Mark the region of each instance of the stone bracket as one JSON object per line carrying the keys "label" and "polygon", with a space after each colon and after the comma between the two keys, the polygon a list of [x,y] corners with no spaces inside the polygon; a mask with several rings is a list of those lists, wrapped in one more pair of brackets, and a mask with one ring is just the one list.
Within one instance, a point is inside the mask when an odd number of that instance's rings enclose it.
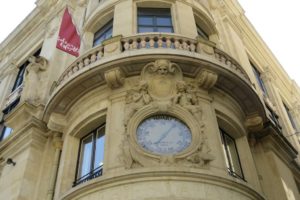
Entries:
{"label": "stone bracket", "polygon": [[105,77],[105,79],[108,85],[111,89],[115,89],[120,87],[123,86],[125,78],[124,74],[120,68],[114,68],[114,69],[106,71],[104,75]]}
{"label": "stone bracket", "polygon": [[218,78],[218,75],[214,72],[206,69],[202,69],[204,70],[201,70],[196,79],[199,87],[203,89],[208,90],[212,88],[216,83]]}

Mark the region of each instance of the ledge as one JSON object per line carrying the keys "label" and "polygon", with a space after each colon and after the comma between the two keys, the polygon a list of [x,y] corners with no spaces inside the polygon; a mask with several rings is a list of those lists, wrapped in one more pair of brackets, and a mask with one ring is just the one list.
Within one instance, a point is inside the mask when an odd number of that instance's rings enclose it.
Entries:
{"label": "ledge", "polygon": [[171,167],[167,168],[147,168],[127,170],[122,172],[104,175],[84,183],[75,187],[71,189],[65,194],[58,199],[67,200],[71,199],[84,197],[92,192],[104,191],[110,188],[141,183],[145,182],[162,181],[168,181],[169,185],[170,183],[179,181],[186,182],[191,182],[195,184],[200,183],[207,185],[211,185],[218,186],[225,188],[232,192],[233,191],[241,194],[250,199],[265,200],[263,196],[252,188],[246,183],[238,179],[234,178],[225,177],[217,176],[206,170],[176,169]]}

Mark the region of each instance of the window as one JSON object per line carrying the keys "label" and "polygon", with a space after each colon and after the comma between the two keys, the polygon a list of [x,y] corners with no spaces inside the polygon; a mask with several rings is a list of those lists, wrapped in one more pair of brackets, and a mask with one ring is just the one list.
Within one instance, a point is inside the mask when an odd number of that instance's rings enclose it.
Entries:
{"label": "window", "polygon": [[26,66],[30,63],[27,61],[19,67],[18,75],[17,75],[14,85],[12,89],[12,92],[16,90],[23,82],[23,79]]}
{"label": "window", "polygon": [[261,90],[262,90],[265,95],[267,95],[267,91],[263,81],[261,78],[261,74],[260,73],[252,62],[250,62],[251,65],[257,81]]}
{"label": "window", "polygon": [[174,32],[172,22],[170,10],[169,8],[138,8],[138,33],[153,32],[161,32],[172,33]]}
{"label": "window", "polygon": [[198,36],[206,40],[209,40],[209,35],[203,30],[199,24],[196,24],[197,30],[197,32]]}
{"label": "window", "polygon": [[226,166],[227,164],[229,174],[233,176],[244,180],[244,177],[237,149],[236,144],[234,138],[233,138],[227,134],[224,130],[220,129],[221,136],[223,148],[226,159]]}
{"label": "window", "polygon": [[107,23],[99,30],[95,33],[94,38],[93,46],[95,46],[101,44],[103,41],[112,37],[113,25],[113,19],[112,19]]}
{"label": "window", "polygon": [[4,126],[4,122],[1,123],[3,127],[0,135],[0,141],[4,140],[6,138],[11,134],[12,130],[10,127]]}
{"label": "window", "polygon": [[296,125],[293,118],[291,113],[289,109],[286,105],[286,104],[283,103],[284,106],[287,114],[290,122],[292,126],[295,130],[297,130]]}
{"label": "window", "polygon": [[102,175],[104,156],[104,152],[105,130],[105,125],[102,125],[93,131],[83,138],[81,139],[79,156],[78,161],[77,173],[74,185],[75,186],[79,184]]}

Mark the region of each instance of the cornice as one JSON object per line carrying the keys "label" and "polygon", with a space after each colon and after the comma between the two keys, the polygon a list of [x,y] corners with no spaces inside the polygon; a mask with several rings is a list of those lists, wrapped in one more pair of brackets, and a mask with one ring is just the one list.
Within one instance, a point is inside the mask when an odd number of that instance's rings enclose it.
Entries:
{"label": "cornice", "polygon": [[283,135],[270,124],[264,130],[259,132],[255,134],[256,138],[257,141],[262,143],[266,151],[270,150],[273,152],[284,162],[291,168],[292,166],[291,164],[297,157],[298,152]]}

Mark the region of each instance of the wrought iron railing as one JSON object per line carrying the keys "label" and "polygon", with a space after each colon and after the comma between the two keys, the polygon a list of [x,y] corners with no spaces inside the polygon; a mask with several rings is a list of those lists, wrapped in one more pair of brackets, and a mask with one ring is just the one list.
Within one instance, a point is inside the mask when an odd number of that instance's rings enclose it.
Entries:
{"label": "wrought iron railing", "polygon": [[100,166],[96,168],[87,174],[74,181],[73,186],[74,187],[78,185],[88,181],[97,177],[101,176],[103,171],[103,166]]}

